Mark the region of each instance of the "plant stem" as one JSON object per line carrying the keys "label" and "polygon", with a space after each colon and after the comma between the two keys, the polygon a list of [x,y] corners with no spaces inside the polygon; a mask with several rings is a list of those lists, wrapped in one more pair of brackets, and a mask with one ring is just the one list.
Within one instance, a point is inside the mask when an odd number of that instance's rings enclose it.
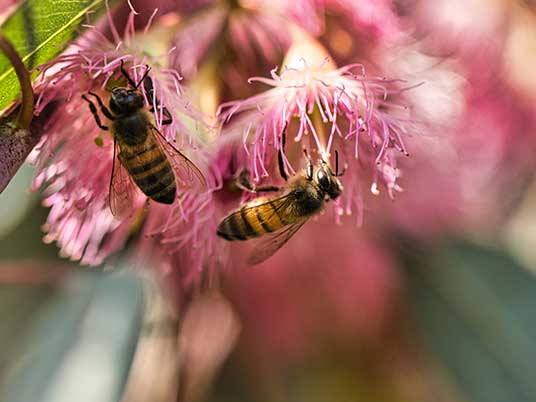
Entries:
{"label": "plant stem", "polygon": [[19,80],[22,95],[21,106],[19,113],[15,122],[15,128],[28,129],[33,118],[34,106],[34,96],[29,73],[18,53],[9,40],[4,35],[0,30],[0,49],[4,53],[11,63]]}

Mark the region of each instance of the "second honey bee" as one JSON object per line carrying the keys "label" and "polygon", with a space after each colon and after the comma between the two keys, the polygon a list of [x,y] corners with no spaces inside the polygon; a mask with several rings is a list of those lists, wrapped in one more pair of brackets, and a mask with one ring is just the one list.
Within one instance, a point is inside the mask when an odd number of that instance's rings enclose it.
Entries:
{"label": "second honey bee", "polygon": [[[238,186],[252,192],[271,191],[279,192],[278,195],[260,197],[245,203],[242,207],[232,212],[220,222],[217,231],[218,235],[229,241],[254,239],[252,238],[263,237],[261,241],[255,246],[248,258],[248,263],[253,265],[262,262],[271,256],[287,242],[303,225],[308,219],[322,211],[327,201],[337,199],[341,193],[343,188],[339,178],[344,172],[338,173],[338,155],[336,152],[336,169],[334,173],[329,165],[321,159],[315,168],[311,160],[307,157],[307,165],[303,172],[297,174],[289,179],[287,186],[280,188],[271,186],[256,188],[247,182],[242,174]],[[279,166],[282,177],[286,180],[287,176],[284,170],[281,155],[279,153]]]}
{"label": "second honey bee", "polygon": [[[111,123],[111,127],[102,124],[97,108],[93,102],[84,95],[81,96],[86,100],[99,128],[106,131],[110,130],[114,140],[114,153],[109,198],[110,208],[114,216],[123,216],[130,213],[136,189],[132,184],[132,180],[146,196],[159,203],[172,204],[176,198],[177,184],[187,187],[198,184],[205,185],[204,176],[192,162],[169,142],[165,138],[155,126],[151,112],[154,112],[154,107],[146,111],[144,97],[139,87],[143,84],[149,101],[152,105],[154,93],[152,82],[148,75],[149,66],[138,84],[134,82],[121,63],[121,71],[132,88],[116,87],[112,89],[108,109],[97,94],[89,92],[95,98],[102,113]],[[165,118],[162,122],[163,125],[172,123],[171,115],[164,107],[162,111]]]}

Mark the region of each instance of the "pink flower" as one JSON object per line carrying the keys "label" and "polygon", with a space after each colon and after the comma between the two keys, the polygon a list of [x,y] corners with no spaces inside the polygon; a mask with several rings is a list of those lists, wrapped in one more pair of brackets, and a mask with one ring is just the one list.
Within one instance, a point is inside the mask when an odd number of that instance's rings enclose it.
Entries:
{"label": "pink flower", "polygon": [[287,365],[330,342],[347,342],[353,345],[359,342],[374,341],[390,323],[395,313],[400,283],[399,274],[390,256],[367,236],[364,231],[358,231],[352,225],[336,226],[329,222],[320,222],[299,233],[299,239],[293,239],[269,261],[253,269],[244,268],[243,255],[238,248],[232,255],[233,271],[229,273],[226,283],[226,291],[242,320],[243,340],[265,364],[280,364]]}
{"label": "pink flower", "polygon": [[3,24],[6,19],[16,10],[17,2],[18,4],[17,0],[5,0],[2,4],[2,9],[0,9],[0,23],[2,23]]}
{"label": "pink flower", "polygon": [[413,25],[414,36],[421,41],[420,45],[430,54],[458,59],[466,64],[467,71],[465,75],[475,83],[492,80],[501,73],[499,60],[502,56],[503,49],[513,10],[509,10],[516,2],[507,2],[500,0],[440,0],[433,2],[417,0],[404,10]]}
{"label": "pink flower", "polygon": [[200,11],[189,19],[174,37],[174,45],[177,49],[172,53],[170,61],[172,65],[186,77],[191,77],[197,72],[200,62],[221,33],[226,17],[226,9],[217,6],[204,10]]}
{"label": "pink flower", "polygon": [[[518,6],[512,3],[513,10],[505,12],[506,2],[485,2],[478,0],[471,0],[465,3],[457,1],[440,1],[432,6],[420,0],[411,11],[411,17],[419,26],[419,31],[426,39],[410,46],[399,47],[396,52],[385,48],[378,59],[382,66],[396,75],[420,77],[426,84],[407,94],[419,115],[419,119],[427,122],[427,135],[406,144],[418,158],[411,158],[404,166],[404,187],[410,189],[394,203],[387,203],[388,213],[380,206],[381,215],[371,219],[375,223],[381,222],[387,230],[392,230],[393,224],[414,235],[421,236],[439,235],[497,225],[514,205],[522,183],[533,169],[530,152],[535,124],[533,106],[512,87],[509,78],[512,63],[506,62],[502,47],[505,40],[507,17]],[[430,54],[449,52],[449,57],[437,57]],[[490,18],[478,19],[473,16],[488,13]]]}
{"label": "pink flower", "polygon": [[373,38],[380,37],[383,39],[392,40],[400,36],[402,27],[394,8],[393,0],[377,0],[373,1],[367,0],[318,0],[329,13],[337,16],[337,24],[341,24],[341,20],[349,23],[348,26],[356,33],[361,33]]}
{"label": "pink flower", "polygon": [[312,0],[302,0],[291,2],[275,0],[268,3],[256,0],[242,0],[233,5],[222,5],[219,1],[183,15],[184,21],[175,37],[176,51],[172,53],[171,64],[189,79],[195,74],[203,62],[220,63],[225,55],[222,69],[228,78],[226,83],[233,88],[233,79],[241,80],[244,70],[254,70],[258,63],[272,65],[278,62],[290,44],[292,26],[297,24],[314,34],[319,34],[322,28],[322,20],[318,9]]}
{"label": "pink flower", "polygon": [[[44,187],[45,199],[44,204],[52,208],[44,228],[47,233],[45,241],[57,241],[62,256],[93,265],[102,263],[105,258],[123,247],[128,237],[142,220],[146,220],[141,236],[143,243],[158,243],[162,249],[159,253],[175,254],[184,247],[191,258],[185,266],[197,267],[203,265],[206,255],[199,245],[206,243],[207,233],[198,213],[212,198],[209,192],[191,192],[179,187],[179,198],[169,207],[153,203],[143,209],[146,198],[139,190],[133,204],[133,213],[127,217],[113,217],[109,204],[109,189],[113,158],[113,138],[100,130],[81,95],[92,91],[107,99],[108,95],[104,88],[122,77],[119,69],[123,62],[134,82],[138,82],[146,71],[146,63],[151,67],[150,74],[156,95],[153,100],[155,125],[166,138],[200,167],[206,155],[199,148],[206,130],[201,117],[189,103],[179,82],[181,78],[175,70],[165,68],[158,62],[165,60],[166,54],[150,57],[143,51],[144,35],[150,29],[149,24],[141,35],[134,31],[134,16],[131,14],[123,36],[119,36],[114,26],[109,24],[115,41],[110,41],[94,28],[66,53],[41,68],[43,72],[38,89],[38,111],[53,99],[62,99],[65,105],[51,118],[40,143],[33,152],[32,158],[38,169],[33,188]],[[163,108],[156,104],[156,99],[169,110],[173,119],[172,124],[163,126]],[[183,237],[179,237],[184,224],[190,228]],[[209,185],[215,180],[208,177]],[[142,84],[141,89],[146,97],[145,89]]]}
{"label": "pink flower", "polygon": [[[224,125],[222,135],[223,144],[241,139],[247,156],[244,161],[256,181],[271,175],[274,155],[282,147],[282,133],[286,129],[286,135],[318,157],[334,162],[334,151],[338,151],[348,168],[342,180],[345,187],[337,212],[350,214],[355,208],[360,221],[362,209],[362,181],[367,180],[372,193],[378,194],[384,186],[391,198],[402,189],[397,183],[400,172],[397,167],[398,155],[409,155],[404,142],[404,137],[416,132],[418,126],[411,119],[401,96],[409,86],[400,80],[366,75],[362,65],[349,65],[338,69],[318,44],[308,39],[291,48],[279,75],[274,68],[270,78],[254,77],[250,81],[258,81],[272,87],[268,90],[247,99],[223,104],[220,109],[220,118]],[[292,153],[292,144],[288,144],[284,155],[300,155],[301,151]],[[288,159],[284,157],[285,166],[291,172],[297,171]]]}

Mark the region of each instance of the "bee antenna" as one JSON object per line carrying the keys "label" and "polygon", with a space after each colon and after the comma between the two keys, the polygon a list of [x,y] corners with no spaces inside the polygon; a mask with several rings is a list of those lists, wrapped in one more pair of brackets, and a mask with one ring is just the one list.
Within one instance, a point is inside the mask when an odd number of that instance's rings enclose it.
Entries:
{"label": "bee antenna", "polygon": [[280,173],[280,174],[285,181],[289,180],[288,179],[288,176],[285,169],[283,157],[283,154],[286,142],[286,135],[287,123],[284,124],[283,130],[281,134],[281,145],[278,154],[278,162]]}
{"label": "bee antenna", "polygon": [[286,131],[288,126],[288,122],[285,122],[281,135],[281,148],[283,148],[284,150],[286,143]]}
{"label": "bee antenna", "polygon": [[121,72],[126,78],[129,84],[133,87],[137,89],[137,85],[136,84],[132,79],[127,71],[124,67],[124,61],[122,58],[121,61],[120,66]]}
{"label": "bee antenna", "polygon": [[313,178],[313,167],[312,162],[306,149],[304,147],[303,151],[307,160],[307,166],[306,170],[307,178],[310,182]]}
{"label": "bee antenna", "polygon": [[135,89],[138,89],[145,80],[147,78],[149,71],[150,73],[151,67],[147,65],[146,64],[146,69],[143,76],[142,77],[138,83],[138,84],[135,85]]}
{"label": "bee antenna", "polygon": [[338,153],[336,150],[336,171],[335,175],[336,177],[340,177],[343,176],[348,168],[348,164],[345,162],[343,166],[343,168],[341,172],[338,171],[339,167],[338,160]]}

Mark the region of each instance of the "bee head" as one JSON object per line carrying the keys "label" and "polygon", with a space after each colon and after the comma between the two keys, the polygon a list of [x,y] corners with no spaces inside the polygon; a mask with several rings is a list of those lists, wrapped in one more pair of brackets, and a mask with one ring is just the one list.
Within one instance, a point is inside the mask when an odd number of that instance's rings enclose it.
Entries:
{"label": "bee head", "polygon": [[342,185],[340,181],[337,176],[325,162],[321,161],[319,166],[314,175],[314,180],[320,189],[326,193],[330,198],[334,200],[339,197],[342,191]]}
{"label": "bee head", "polygon": [[112,90],[109,105],[112,112],[117,115],[123,115],[133,113],[140,109],[144,107],[144,100],[143,96],[139,90],[135,89],[129,89],[122,87],[117,87]]}

